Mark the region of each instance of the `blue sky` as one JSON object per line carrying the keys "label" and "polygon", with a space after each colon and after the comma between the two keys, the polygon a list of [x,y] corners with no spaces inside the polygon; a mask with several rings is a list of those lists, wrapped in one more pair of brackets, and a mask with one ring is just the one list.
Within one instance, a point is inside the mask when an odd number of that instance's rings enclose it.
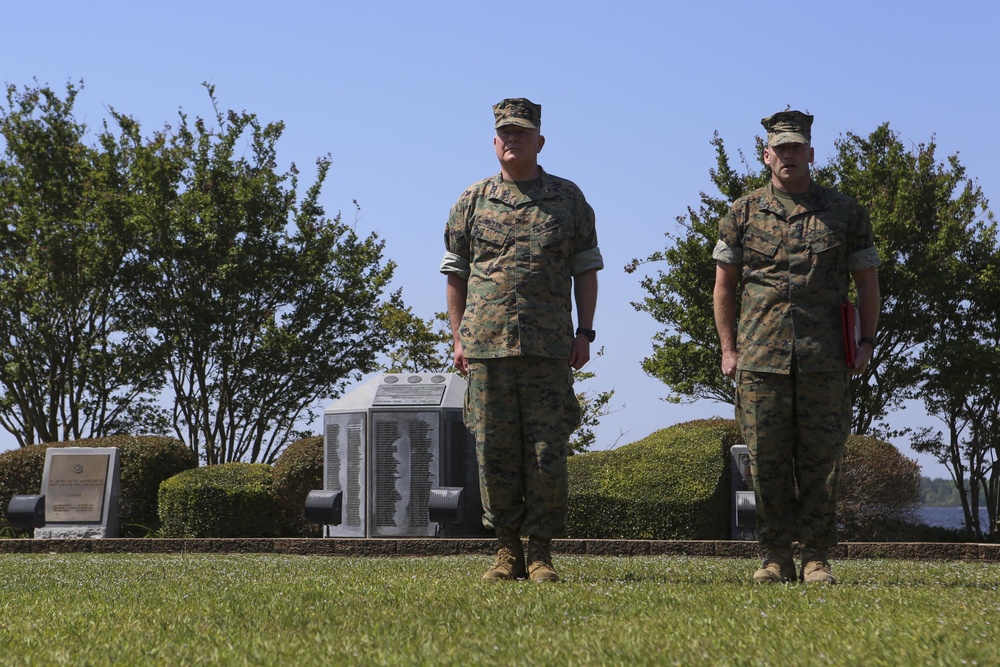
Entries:
{"label": "blue sky", "polygon": [[[208,119],[213,113],[202,82],[213,83],[221,107],[255,112],[261,120],[286,122],[278,158],[299,165],[306,185],[316,158],[329,153],[333,162],[322,199],[328,211],[355,218],[353,199],[360,203],[359,232],[376,231],[387,240],[386,255],[398,263],[396,282],[414,311],[425,318],[444,308],[444,278],[437,272],[446,213],[465,186],[498,170],[492,148],[492,104],[505,97],[524,96],[542,104],[546,145],[539,161],[550,172],[576,181],[595,209],[606,268],[601,274],[596,330],[606,354],[589,367],[598,377],[588,383],[595,390],[615,389],[619,411],[603,420],[598,447],[629,443],[663,427],[694,418],[732,415],[731,407],[708,402],[677,406],[665,403],[666,388],[639,368],[658,325],[629,304],[644,297],[637,275],[623,272],[626,262],[664,247],[664,235],[709,186],[713,132],[719,131],[731,154],[752,153],[761,118],[789,106],[815,114],[813,141],[818,163],[826,161],[839,134],[868,133],[885,121],[909,144],[937,141],[939,158],[956,153],[990,198],[999,196],[995,26],[1000,25],[1000,4],[981,2],[920,3],[876,0],[776,5],[744,2],[540,2],[508,5],[478,2],[197,2],[96,2],[5,3],[0,65],[3,83],[24,86],[36,81],[61,89],[67,81],[85,81],[76,112],[95,129],[108,118],[107,107],[135,116],[149,132],[176,120],[178,110]],[[937,425],[917,404],[892,419],[895,424]],[[896,443],[932,477],[946,476],[944,468]]]}

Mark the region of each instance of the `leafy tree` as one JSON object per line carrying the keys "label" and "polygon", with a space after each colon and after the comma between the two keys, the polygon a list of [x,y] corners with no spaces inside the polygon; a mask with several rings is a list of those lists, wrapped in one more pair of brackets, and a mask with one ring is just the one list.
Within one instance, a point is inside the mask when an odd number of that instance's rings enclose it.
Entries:
{"label": "leafy tree", "polygon": [[[956,155],[939,162],[933,141],[907,150],[885,124],[866,139],[852,135],[838,143],[839,155],[831,170],[841,187],[865,203],[871,212],[883,265],[879,269],[885,305],[880,324],[879,347],[882,351],[856,391],[859,419],[866,424],[898,405],[903,398],[921,397],[929,413],[938,416],[947,427],[947,439],[927,428],[912,436],[915,450],[934,454],[953,474],[965,510],[967,526],[981,536],[978,501],[981,489],[996,488],[996,439],[1000,360],[997,314],[1000,303],[996,286],[998,255],[995,221],[978,184],[968,176]],[[995,524],[996,501],[992,502],[991,524]]]}
{"label": "leafy tree", "polygon": [[409,307],[397,308],[391,304],[383,310],[382,322],[389,333],[391,342],[386,353],[387,361],[382,367],[385,372],[394,373],[412,373],[427,372],[438,373],[455,372],[452,359],[452,338],[447,312],[437,312],[433,320],[427,321],[414,315]]}
{"label": "leafy tree", "polygon": [[[949,508],[961,506],[961,501],[957,487],[952,479],[932,479],[925,477],[921,477],[921,489],[922,505],[926,507],[945,507]],[[981,497],[981,503],[985,503],[985,499]]]}
{"label": "leafy tree", "polygon": [[[625,269],[632,274],[643,265],[665,263],[667,268],[641,280],[641,285],[651,295],[632,305],[639,311],[648,313],[667,328],[654,335],[653,354],[642,361],[642,368],[648,374],[663,381],[672,392],[666,400],[676,403],[688,400],[706,399],[735,404],[734,384],[720,372],[721,354],[714,322],[712,295],[716,266],[711,254],[718,239],[718,219],[728,212],[729,203],[767,182],[769,175],[766,167],[749,174],[749,165],[741,154],[746,173],[738,174],[732,167],[722,139],[716,133],[711,142],[716,152],[716,167],[709,172],[712,181],[723,197],[701,193],[699,209],[689,207],[687,214],[676,218],[682,234],[665,233],[669,245],[644,259],[634,259]],[[764,146],[758,139],[758,149]]]}
{"label": "leafy tree", "polygon": [[[329,168],[329,156],[318,159],[316,180],[298,200],[298,169],[278,172],[276,145],[284,129],[281,123],[262,124],[252,113],[231,111],[222,114],[217,107],[214,128],[199,117],[192,122],[182,112],[176,131],[168,126],[143,141],[138,122],[116,111],[113,115],[132,146],[131,195],[136,202],[134,216],[143,237],[134,258],[136,316],[153,337],[152,354],[163,359],[174,399],[173,417],[175,433],[210,464],[240,461],[271,463],[286,443],[303,435],[294,427],[304,419],[313,420],[316,401],[338,396],[349,380],[376,369],[376,358],[390,340],[382,318],[387,303],[402,310],[399,292],[384,297],[395,266],[382,258],[384,244],[374,233],[363,239],[338,216],[328,219],[318,199]],[[214,88],[206,86],[214,104]]]}
{"label": "leafy tree", "polygon": [[[869,209],[882,265],[879,269],[883,303],[875,355],[866,372],[851,383],[857,406],[853,421],[854,433],[893,435],[881,420],[919,392],[927,358],[920,355],[934,331],[944,312],[955,304],[953,286],[963,253],[983,250],[978,240],[984,218],[992,220],[981,192],[954,155],[942,164],[935,159],[933,143],[909,150],[885,123],[867,137],[849,134],[835,141],[836,153],[830,163],[813,170],[816,181],[854,197]],[[730,403],[734,401],[733,384],[719,372],[721,357],[711,308],[715,266],[710,254],[717,240],[717,221],[727,210],[729,202],[769,181],[769,170],[761,163],[752,169],[744,158],[743,174],[733,170],[722,140],[716,135],[712,142],[716,149],[717,166],[709,174],[721,197],[702,194],[700,208],[678,218],[683,234],[676,236],[668,234],[668,247],[641,260],[634,260],[626,270],[634,271],[646,263],[665,262],[667,268],[641,282],[651,296],[633,305],[667,327],[654,338],[654,355],[643,360],[643,369],[663,381],[673,392],[667,399],[675,401],[706,398]],[[757,138],[758,157],[764,140]]]}
{"label": "leafy tree", "polygon": [[[3,153],[0,163],[0,382],[0,423],[21,445],[90,438],[122,433],[166,432],[165,417],[154,396],[162,383],[152,360],[142,353],[142,341],[124,334],[129,314],[122,307],[129,282],[125,268],[132,249],[133,231],[126,206],[115,195],[126,175],[113,153],[84,144],[87,128],[74,117],[74,104],[80,88],[69,83],[63,97],[48,87],[6,88],[6,105],[0,112]],[[113,148],[116,140],[106,131],[99,136],[101,144]]]}
{"label": "leafy tree", "polygon": [[965,297],[980,298],[961,286],[969,284],[971,268],[963,265],[971,256],[988,257],[995,244],[989,240],[992,218],[980,187],[968,177],[956,154],[939,162],[934,141],[909,148],[884,123],[866,138],[850,133],[836,142],[837,153],[831,163],[818,170],[817,178],[864,203],[871,216],[881,263],[878,270],[883,302],[875,355],[866,372],[852,384],[856,407],[854,425],[856,433],[867,433],[874,423],[919,393],[927,369],[938,365],[938,361],[925,355],[930,344],[944,332],[952,343],[963,327],[954,328],[964,309],[961,304]]}
{"label": "leafy tree", "polygon": [[[921,352],[923,383],[919,392],[929,413],[938,417],[945,425],[945,434],[926,427],[913,437],[913,446],[916,451],[930,453],[948,468],[957,489],[957,495],[965,515],[966,526],[980,538],[986,533],[997,533],[1000,474],[1000,328],[1000,289],[996,286],[1000,275],[1000,258],[993,225],[984,226],[977,252],[967,252],[955,262],[952,273],[955,279],[952,297],[954,311],[946,314]],[[989,520],[988,526],[981,526],[979,509],[984,500]]]}

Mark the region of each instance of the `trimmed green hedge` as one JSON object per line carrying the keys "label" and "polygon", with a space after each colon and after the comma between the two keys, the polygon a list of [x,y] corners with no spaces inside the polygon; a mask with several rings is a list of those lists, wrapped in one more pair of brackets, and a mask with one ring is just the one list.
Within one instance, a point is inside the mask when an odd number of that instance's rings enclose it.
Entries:
{"label": "trimmed green hedge", "polygon": [[914,539],[913,525],[919,524],[918,511],[922,503],[920,488],[920,468],[916,461],[907,458],[892,444],[873,437],[850,435],[847,441],[843,457],[838,500],[838,519],[841,539],[859,541],[908,541]]}
{"label": "trimmed green hedge", "polygon": [[324,461],[323,438],[319,436],[312,436],[292,442],[284,449],[274,465],[272,494],[283,515],[283,534],[293,537],[319,536],[322,532],[322,526],[308,523],[304,516],[306,498],[310,490],[323,490],[323,471]]}
{"label": "trimmed green hedge", "polygon": [[280,535],[281,511],[272,496],[272,469],[270,465],[235,462],[188,470],[165,480],[159,487],[159,510],[162,537],[219,538],[252,537],[276,537]]}
{"label": "trimmed green hedge", "polygon": [[[603,539],[728,539],[730,515],[729,448],[742,440],[734,420],[713,419],[688,422],[656,432],[642,440],[611,451],[600,451],[569,457],[570,506],[567,537]],[[842,467],[838,508],[842,540],[889,541],[920,540],[915,514],[920,504],[920,469],[916,462],[906,458],[890,443],[870,437],[850,435],[846,443]]]}
{"label": "trimmed green hedge", "polygon": [[198,456],[177,439],[160,436],[141,436],[119,435],[103,438],[34,445],[0,453],[0,530],[11,530],[6,519],[6,510],[13,495],[40,494],[46,450],[50,447],[118,447],[121,467],[119,502],[119,518],[121,534],[125,537],[143,536],[156,530],[159,523],[157,503],[158,493],[161,482],[184,470],[198,467]]}
{"label": "trimmed green hedge", "polygon": [[569,460],[569,513],[567,523],[567,536],[573,538],[614,539],[728,539],[730,510],[728,466],[729,448],[740,439],[734,420],[711,419],[688,422],[655,432],[644,439],[610,451],[601,451],[572,456]]}

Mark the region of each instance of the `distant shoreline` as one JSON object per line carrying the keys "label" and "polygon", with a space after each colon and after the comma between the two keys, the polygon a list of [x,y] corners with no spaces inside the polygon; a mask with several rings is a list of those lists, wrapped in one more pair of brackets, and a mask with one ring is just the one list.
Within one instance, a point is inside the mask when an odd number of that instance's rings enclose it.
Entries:
{"label": "distant shoreline", "polygon": [[[920,507],[919,514],[920,519],[929,526],[934,526],[952,529],[961,529],[965,527],[965,519],[962,507],[948,507],[926,506]],[[984,527],[988,524],[988,511],[984,508],[980,508],[980,525]]]}

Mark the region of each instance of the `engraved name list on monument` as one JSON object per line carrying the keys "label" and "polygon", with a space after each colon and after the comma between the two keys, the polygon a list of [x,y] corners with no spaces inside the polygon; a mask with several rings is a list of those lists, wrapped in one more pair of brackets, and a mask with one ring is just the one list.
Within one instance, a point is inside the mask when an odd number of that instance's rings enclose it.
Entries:
{"label": "engraved name list on monument", "polygon": [[344,492],[343,526],[353,528],[362,527],[362,502],[365,491],[363,479],[364,465],[364,441],[363,414],[347,414],[328,417],[326,427],[326,476],[325,489]]}
{"label": "engraved name list on monument", "polygon": [[378,533],[385,535],[433,534],[435,526],[429,521],[429,508],[430,490],[437,484],[436,455],[432,447],[437,438],[437,416],[434,412],[406,412],[377,413],[373,418],[373,467],[370,471],[373,503],[372,524]]}
{"label": "engraved name list on monument", "polygon": [[430,435],[430,424],[424,419],[413,419],[408,422],[410,441],[410,478],[411,482],[410,493],[410,525],[414,527],[423,527],[429,525],[429,500],[433,477],[432,464],[434,460]]}
{"label": "engraved name list on monument", "polygon": [[363,483],[363,451],[364,441],[362,436],[363,431],[361,422],[348,425],[347,432],[347,488],[346,525],[353,526],[361,526],[361,499],[364,492]]}
{"label": "engraved name list on monument", "polygon": [[397,489],[397,484],[400,461],[396,456],[398,452],[397,442],[400,437],[398,425],[395,421],[384,421],[375,424],[375,484],[376,488],[375,507],[375,527],[397,527],[400,523],[397,519],[397,503],[403,499]]}

